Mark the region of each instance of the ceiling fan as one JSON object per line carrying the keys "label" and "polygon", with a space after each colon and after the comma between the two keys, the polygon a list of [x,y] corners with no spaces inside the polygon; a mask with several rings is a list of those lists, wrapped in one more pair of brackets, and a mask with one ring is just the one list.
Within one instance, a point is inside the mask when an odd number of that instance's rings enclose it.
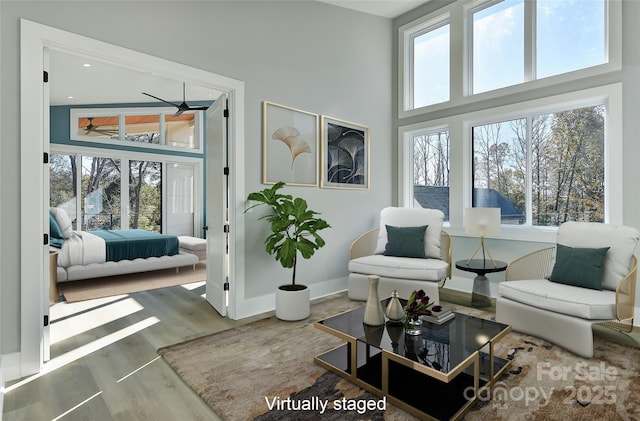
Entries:
{"label": "ceiling fan", "polygon": [[90,136],[90,133],[94,133],[100,135],[107,135],[111,136],[120,134],[118,129],[99,129],[101,127],[93,124],[94,117],[87,117],[88,125],[84,129],[86,134]]}
{"label": "ceiling fan", "polygon": [[178,104],[159,98],[148,93],[142,92],[142,94],[146,95],[160,101],[171,105],[177,108],[177,110],[174,116],[178,116],[187,111],[203,110],[207,110],[209,107],[202,106],[194,107],[189,106],[186,102],[185,95],[185,84],[183,81],[183,102],[180,104]]}

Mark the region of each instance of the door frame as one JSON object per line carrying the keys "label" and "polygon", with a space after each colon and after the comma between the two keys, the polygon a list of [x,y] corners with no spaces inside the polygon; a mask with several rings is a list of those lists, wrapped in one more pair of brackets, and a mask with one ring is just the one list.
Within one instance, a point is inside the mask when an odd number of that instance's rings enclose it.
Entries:
{"label": "door frame", "polygon": [[[244,82],[79,35],[33,22],[25,19],[20,19],[20,120],[21,209],[20,230],[20,351],[18,357],[19,373],[12,373],[20,377],[39,372],[43,363],[43,322],[46,315],[43,303],[49,299],[44,293],[44,284],[48,279],[48,245],[43,245],[43,235],[48,232],[44,217],[49,204],[45,202],[44,170],[43,153],[48,150],[49,140],[44,138],[44,97],[43,93],[44,49],[48,48],[81,55],[98,60],[157,74],[171,79],[180,80],[228,93],[230,114],[229,128],[231,172],[230,177],[230,222],[235,228],[230,234],[230,277],[234,282],[229,292],[229,317],[233,319],[237,313],[242,314],[241,303],[244,292],[244,242],[238,240],[244,237],[244,220],[242,213],[244,198],[244,174],[241,170],[244,164]],[[32,257],[37,249],[40,256]]]}

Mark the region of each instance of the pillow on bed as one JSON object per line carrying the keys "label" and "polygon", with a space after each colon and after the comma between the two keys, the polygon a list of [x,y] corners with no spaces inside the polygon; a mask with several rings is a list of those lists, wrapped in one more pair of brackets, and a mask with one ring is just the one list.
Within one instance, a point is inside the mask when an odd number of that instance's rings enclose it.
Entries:
{"label": "pillow on bed", "polygon": [[67,213],[63,209],[59,208],[53,208],[53,207],[49,209],[53,213],[62,233],[62,237],[66,239],[72,235],[72,223]]}
{"label": "pillow on bed", "polygon": [[54,213],[50,210],[49,214],[50,218],[50,234],[51,238],[60,239],[64,239],[62,231],[55,217]]}

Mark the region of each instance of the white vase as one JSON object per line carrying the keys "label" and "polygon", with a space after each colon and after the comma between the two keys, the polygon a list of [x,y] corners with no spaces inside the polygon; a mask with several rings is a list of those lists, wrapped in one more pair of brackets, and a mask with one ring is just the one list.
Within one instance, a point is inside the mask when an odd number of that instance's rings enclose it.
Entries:
{"label": "white vase", "polygon": [[385,324],[384,311],[378,295],[378,289],[379,277],[375,275],[368,276],[369,282],[369,295],[366,303],[363,323],[370,326],[380,326]]}
{"label": "white vase", "polygon": [[302,320],[308,317],[310,313],[310,290],[308,287],[301,285],[297,285],[303,289],[292,290],[288,289],[291,285],[282,285],[276,291],[276,317],[281,320],[288,321],[293,321]]}

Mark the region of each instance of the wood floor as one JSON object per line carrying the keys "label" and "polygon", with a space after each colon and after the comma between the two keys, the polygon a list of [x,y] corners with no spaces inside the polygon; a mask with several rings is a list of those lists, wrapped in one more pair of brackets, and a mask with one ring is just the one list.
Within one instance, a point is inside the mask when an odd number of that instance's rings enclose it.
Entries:
{"label": "wood floor", "polygon": [[[25,420],[89,420],[93,421],[114,420],[130,421],[135,420],[215,420],[219,419],[155,352],[158,348],[251,322],[266,315],[240,321],[233,321],[220,317],[204,298],[204,283],[193,284],[76,303],[58,303],[51,308],[51,360],[45,364],[44,370],[38,375],[6,384],[3,417],[4,421]],[[447,301],[468,305],[470,295],[442,289],[441,298]],[[605,332],[611,339],[639,346],[640,336],[637,328],[631,336],[619,335]]]}
{"label": "wood floor", "polygon": [[221,318],[202,296],[205,289],[203,282],[180,287],[173,287],[121,296],[74,303],[57,303],[51,309],[51,360],[46,363],[41,374],[5,385],[3,416],[4,421],[22,420],[128,420],[215,420],[219,419],[155,352],[158,348],[253,321],[259,317],[238,321]]}

